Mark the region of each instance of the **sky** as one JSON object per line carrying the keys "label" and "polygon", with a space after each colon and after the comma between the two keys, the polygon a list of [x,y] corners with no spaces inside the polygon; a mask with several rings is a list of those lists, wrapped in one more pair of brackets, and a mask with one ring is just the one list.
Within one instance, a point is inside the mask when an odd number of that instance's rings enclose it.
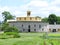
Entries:
{"label": "sky", "polygon": [[27,16],[25,15],[27,15],[27,11],[30,10],[31,12],[31,16],[39,16],[43,18],[44,17],[48,17],[50,13],[51,15],[52,13],[58,15],[56,16],[60,16],[60,0],[0,0],[0,21],[4,20],[3,19],[2,16],[2,12],[7,11],[8,11],[13,15],[17,17]]}

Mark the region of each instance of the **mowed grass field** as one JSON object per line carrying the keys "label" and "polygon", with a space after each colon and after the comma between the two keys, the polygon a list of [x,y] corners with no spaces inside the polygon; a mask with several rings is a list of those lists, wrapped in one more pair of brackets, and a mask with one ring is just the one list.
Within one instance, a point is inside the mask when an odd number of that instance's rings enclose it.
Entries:
{"label": "mowed grass field", "polygon": [[[50,45],[51,44],[56,45],[60,45],[60,38],[59,35],[60,37],[60,33],[48,33],[48,36],[55,36],[55,39],[54,37],[52,38],[45,39],[41,37],[42,35],[43,37],[44,33],[20,33],[20,36],[22,37],[18,38],[14,38],[4,39],[0,39],[0,45],[44,45],[46,42],[46,45]],[[58,38],[56,38],[57,36]]]}

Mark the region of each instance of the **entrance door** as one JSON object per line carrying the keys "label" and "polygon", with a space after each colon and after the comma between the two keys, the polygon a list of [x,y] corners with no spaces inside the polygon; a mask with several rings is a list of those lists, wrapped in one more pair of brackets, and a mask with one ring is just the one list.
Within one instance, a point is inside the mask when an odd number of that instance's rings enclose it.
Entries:
{"label": "entrance door", "polygon": [[30,32],[30,29],[28,29],[28,32]]}
{"label": "entrance door", "polygon": [[28,32],[30,32],[30,25],[28,25]]}
{"label": "entrance door", "polygon": [[52,32],[56,32],[56,29],[53,29]]}

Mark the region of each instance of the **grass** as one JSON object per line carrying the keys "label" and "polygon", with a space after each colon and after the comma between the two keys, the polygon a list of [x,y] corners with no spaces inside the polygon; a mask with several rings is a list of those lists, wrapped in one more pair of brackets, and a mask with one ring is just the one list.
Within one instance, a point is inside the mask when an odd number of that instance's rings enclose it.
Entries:
{"label": "grass", "polygon": [[[46,45],[50,45],[50,43],[53,43],[53,45],[60,45],[60,39],[58,38],[56,38],[52,39],[54,38],[44,39],[39,36],[41,36],[45,34],[43,33],[20,33],[20,36],[22,37],[18,38],[14,38],[4,39],[0,39],[0,45],[44,45],[44,40],[46,44]],[[57,35],[60,36],[60,35],[56,33],[50,33],[49,32],[48,36],[54,36],[56,34],[57,37]]]}
{"label": "grass", "polygon": [[48,36],[60,36],[60,33],[49,33]]}

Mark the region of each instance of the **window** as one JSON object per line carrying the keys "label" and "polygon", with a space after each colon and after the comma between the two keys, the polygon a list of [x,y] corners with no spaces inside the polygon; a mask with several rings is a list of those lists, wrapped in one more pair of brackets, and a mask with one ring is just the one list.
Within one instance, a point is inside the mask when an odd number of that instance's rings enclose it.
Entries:
{"label": "window", "polygon": [[31,16],[30,19],[31,20],[32,20]]}
{"label": "window", "polygon": [[48,30],[51,32],[51,29]]}
{"label": "window", "polygon": [[34,19],[37,20],[37,17]]}
{"label": "window", "polygon": [[26,14],[30,15],[30,11]]}
{"label": "window", "polygon": [[26,18],[23,19],[26,20]]}
{"label": "window", "polygon": [[23,28],[23,23],[22,26]]}
{"label": "window", "polygon": [[60,29],[57,30],[60,32]]}
{"label": "window", "polygon": [[18,19],[21,20],[21,18]]}
{"label": "window", "polygon": [[28,33],[29,32],[32,30],[28,29]]}
{"label": "window", "polygon": [[36,29],[33,30],[36,32]]}
{"label": "window", "polygon": [[25,29],[22,30],[25,31]]}
{"label": "window", "polygon": [[39,28],[41,28],[41,25],[39,25]]}
{"label": "window", "polygon": [[36,25],[33,26],[36,27]]}
{"label": "window", "polygon": [[29,30],[30,29],[30,25],[28,25]]}
{"label": "window", "polygon": [[44,29],[41,30],[44,31]]}

